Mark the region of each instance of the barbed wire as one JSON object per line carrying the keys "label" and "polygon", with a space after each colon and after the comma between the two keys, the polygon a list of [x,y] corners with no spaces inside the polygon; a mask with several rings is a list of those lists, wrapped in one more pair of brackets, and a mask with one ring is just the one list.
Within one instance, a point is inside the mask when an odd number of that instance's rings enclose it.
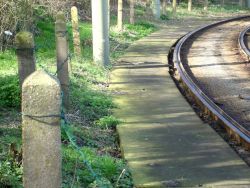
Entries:
{"label": "barbed wire", "polygon": [[88,170],[91,174],[91,175],[96,181],[100,181],[100,178],[98,174],[96,173],[95,172],[92,167],[90,163],[87,159],[86,155],[82,152],[80,147],[76,144],[74,140],[75,140],[75,136],[69,131],[69,127],[70,123],[68,121],[66,117],[63,109],[62,108],[61,119],[63,120],[61,124],[61,126],[65,132],[69,140],[71,145],[73,146],[80,155],[83,160],[84,165],[86,166]]}

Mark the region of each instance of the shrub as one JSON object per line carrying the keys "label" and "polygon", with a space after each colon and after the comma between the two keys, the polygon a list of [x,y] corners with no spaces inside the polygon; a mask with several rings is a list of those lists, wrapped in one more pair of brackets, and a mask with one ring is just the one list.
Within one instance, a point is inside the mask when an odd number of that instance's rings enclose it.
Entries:
{"label": "shrub", "polygon": [[19,107],[21,102],[20,95],[21,92],[20,91],[18,77],[16,76],[6,76],[4,77],[0,77],[0,107]]}

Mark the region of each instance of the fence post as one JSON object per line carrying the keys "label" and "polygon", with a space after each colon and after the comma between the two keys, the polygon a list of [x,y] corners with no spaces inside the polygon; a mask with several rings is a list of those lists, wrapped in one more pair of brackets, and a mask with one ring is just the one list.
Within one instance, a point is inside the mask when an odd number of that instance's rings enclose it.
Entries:
{"label": "fence post", "polygon": [[72,25],[73,39],[74,47],[74,51],[79,58],[81,54],[81,47],[79,30],[78,15],[78,11],[76,6],[73,6],[71,9],[71,17]]}
{"label": "fence post", "polygon": [[60,82],[63,94],[63,105],[67,110],[69,107],[69,73],[68,69],[69,53],[67,37],[66,20],[65,16],[63,12],[60,12],[57,14],[55,26],[56,38],[56,44],[57,64],[57,76]]}
{"label": "fence post", "polygon": [[24,82],[22,88],[22,137],[23,159],[23,184],[25,188],[60,188],[62,179],[61,176],[61,135],[60,124],[61,102],[61,93],[60,84],[57,79],[53,77],[41,70],[39,70],[31,74]]}
{"label": "fence post", "polygon": [[19,80],[20,88],[22,88],[22,85],[24,81],[30,74],[34,72],[36,68],[35,64],[34,49],[35,46],[33,37],[32,33],[28,32],[20,32],[15,36],[16,51],[18,62],[18,68]]}

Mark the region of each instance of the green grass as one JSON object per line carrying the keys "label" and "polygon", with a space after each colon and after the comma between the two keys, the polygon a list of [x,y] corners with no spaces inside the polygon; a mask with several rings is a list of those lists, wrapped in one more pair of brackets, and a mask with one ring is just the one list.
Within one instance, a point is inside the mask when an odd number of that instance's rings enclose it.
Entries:
{"label": "green grass", "polygon": [[179,7],[178,5],[177,8],[177,12],[175,15],[172,13],[172,9],[170,5],[167,8],[167,17],[164,17],[164,20],[175,19],[185,19],[191,17],[196,17],[197,19],[199,18],[201,19],[205,17],[216,16],[231,16],[239,14],[248,14],[249,10],[249,9],[239,7],[238,5],[227,5],[223,6],[223,7],[219,5],[215,5],[210,3],[208,7],[208,11],[206,13],[204,10],[202,5],[193,5],[192,7],[192,11],[190,12],[188,12],[187,7],[187,3],[180,3]]}
{"label": "green grass", "polygon": [[[68,29],[70,52],[72,56],[71,62],[72,70],[70,81],[70,89],[71,107],[66,116],[69,123],[66,130],[70,135],[74,135],[72,139],[77,145],[78,149],[74,148],[64,129],[62,129],[63,181],[63,187],[133,187],[131,176],[124,160],[121,159],[121,155],[119,149],[117,136],[115,128],[121,121],[112,115],[112,110],[116,107],[113,102],[112,97],[107,93],[109,74],[109,70],[97,65],[92,62],[92,46],[91,23],[85,22],[80,24],[80,35],[82,47],[82,58],[76,58],[73,53],[72,35],[71,24],[67,25]],[[21,141],[20,90],[18,85],[17,68],[17,62],[14,49],[10,49],[0,54],[1,65],[0,74],[0,169],[0,187],[21,187],[22,167],[18,161],[17,155],[13,156],[12,146],[14,145],[14,151],[20,155]],[[54,25],[50,18],[46,21],[37,21],[35,39],[36,46],[35,53],[37,64],[37,69],[44,69],[53,74],[56,72]],[[139,22],[134,25],[125,24],[124,28],[124,32],[116,32],[112,30],[110,38],[111,54],[112,62],[115,61],[132,42],[141,38],[156,30],[154,26],[146,22]],[[98,178],[95,178],[85,164],[90,165]],[[111,22],[115,23],[113,19]]]}
{"label": "green grass", "polygon": [[[92,48],[91,23],[87,22],[81,22],[79,27],[81,41],[82,55],[80,59],[75,57],[73,53],[73,49],[71,23],[67,24],[68,29],[70,52],[72,55],[71,63],[72,71],[70,82],[70,89],[71,107],[66,116],[69,122],[67,126],[67,133],[62,129],[63,178],[63,187],[75,187],[133,187],[131,176],[125,162],[121,159],[115,127],[122,121],[112,115],[112,110],[116,107],[113,102],[112,97],[107,93],[109,74],[109,70],[97,65],[92,62]],[[0,187],[21,187],[22,168],[18,157],[21,151],[21,130],[20,126],[21,122],[20,111],[20,90],[18,86],[17,67],[17,62],[14,49],[10,49],[0,54],[0,63],[1,61],[0,78]],[[124,50],[134,41],[146,36],[158,29],[151,24],[142,20],[133,25],[129,24],[126,19],[123,32],[117,32],[115,28],[116,20],[115,16],[111,14],[111,27],[110,38],[111,62],[113,62],[124,53]],[[51,73],[55,73],[56,69],[54,25],[51,19],[47,19],[47,22],[38,20],[35,34],[37,68],[46,70]],[[191,14],[187,10],[187,4],[181,3],[177,10],[177,16],[172,15],[170,6],[168,6],[168,15],[161,17],[167,21],[170,19],[182,19],[192,17],[204,17],[214,15],[231,15],[237,13],[247,13],[247,10],[243,10],[236,6],[227,6],[223,7],[210,5],[208,13],[205,13],[202,6],[194,6]],[[137,7],[136,12],[137,16],[141,16],[145,15],[145,7]],[[71,143],[66,133],[73,135],[72,140],[76,143],[78,148],[76,150]],[[98,178],[95,178],[88,168],[89,164]]]}

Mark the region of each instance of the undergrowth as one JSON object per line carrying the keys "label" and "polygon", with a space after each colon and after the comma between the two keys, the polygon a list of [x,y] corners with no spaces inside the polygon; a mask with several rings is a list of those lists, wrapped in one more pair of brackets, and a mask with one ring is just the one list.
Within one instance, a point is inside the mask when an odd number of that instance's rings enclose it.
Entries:
{"label": "undergrowth", "polygon": [[[116,132],[116,127],[121,121],[112,115],[112,110],[116,107],[107,91],[108,88],[109,70],[93,63],[92,58],[92,46],[91,23],[87,22],[81,22],[79,27],[82,49],[82,58],[76,58],[73,53],[71,23],[67,24],[68,30],[72,72],[70,80],[70,91],[71,107],[66,115],[67,123],[67,130],[62,129],[63,187],[133,187],[131,176],[125,162],[121,157],[118,144]],[[0,54],[1,66],[0,75],[0,187],[22,187],[22,166],[20,161],[21,153],[21,139],[20,92],[17,73],[17,63],[14,49],[11,48]],[[50,73],[54,74],[56,70],[54,26],[52,19],[37,20],[35,35],[35,39],[36,47],[35,52],[37,69],[42,69]],[[123,32],[118,33],[113,30],[110,37],[111,44],[111,56],[113,61],[123,53],[124,49],[128,47],[130,43],[143,37],[157,29],[151,24],[142,21],[133,25],[125,24]],[[77,145],[78,150],[71,143],[72,140]],[[94,175],[89,170],[88,165],[93,169]],[[69,138],[67,133],[73,134],[73,138]]]}
{"label": "undergrowth", "polygon": [[194,17],[198,19],[201,19],[205,17],[223,16],[223,17],[227,16],[231,16],[241,14],[248,14],[249,9],[245,8],[241,8],[240,6],[236,5],[226,5],[222,6],[217,4],[218,5],[212,4],[210,3],[208,7],[208,11],[204,11],[204,6],[200,4],[192,6],[192,11],[190,12],[186,9],[188,9],[187,4],[182,2],[177,7],[177,13],[173,15],[172,8],[169,4],[167,7],[167,15],[162,16],[161,18],[162,20],[177,19],[184,19],[192,17]]}

